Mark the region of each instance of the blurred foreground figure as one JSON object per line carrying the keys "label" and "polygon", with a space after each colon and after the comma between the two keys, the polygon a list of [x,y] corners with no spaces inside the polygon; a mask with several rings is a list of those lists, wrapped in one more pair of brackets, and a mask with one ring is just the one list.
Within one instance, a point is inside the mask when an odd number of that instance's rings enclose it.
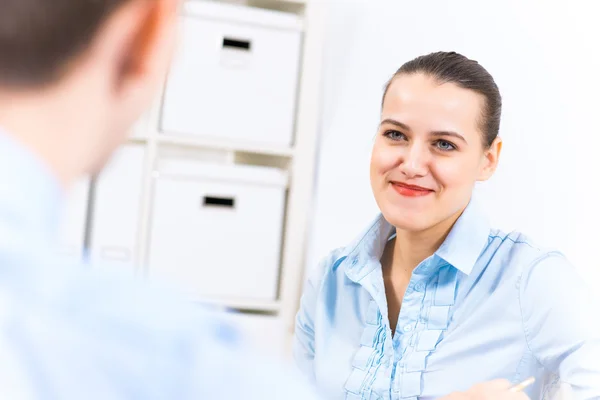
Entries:
{"label": "blurred foreground figure", "polygon": [[178,0],[0,0],[0,360],[0,384],[3,399],[312,399],[314,394],[278,365],[271,365],[242,350],[242,340],[211,316],[157,288],[75,265],[69,266],[55,258],[55,241],[65,192],[80,177],[98,172],[154,97],[167,70],[176,35]]}

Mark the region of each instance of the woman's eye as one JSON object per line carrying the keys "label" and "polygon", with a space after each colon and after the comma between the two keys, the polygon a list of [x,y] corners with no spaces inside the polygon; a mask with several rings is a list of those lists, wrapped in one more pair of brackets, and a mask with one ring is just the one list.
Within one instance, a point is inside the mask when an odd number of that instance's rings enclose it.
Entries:
{"label": "woman's eye", "polygon": [[447,151],[456,150],[456,146],[450,142],[444,140],[440,140],[435,143],[435,144],[437,148],[443,151]]}
{"label": "woman's eye", "polygon": [[389,130],[385,132],[384,135],[385,136],[392,140],[402,140],[406,139],[406,136],[402,133],[398,131],[394,130]]}

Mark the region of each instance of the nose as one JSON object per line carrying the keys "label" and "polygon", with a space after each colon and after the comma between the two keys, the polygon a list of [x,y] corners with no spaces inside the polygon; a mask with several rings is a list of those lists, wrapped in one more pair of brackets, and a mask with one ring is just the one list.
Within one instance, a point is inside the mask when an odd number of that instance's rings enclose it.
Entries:
{"label": "nose", "polygon": [[423,144],[413,142],[406,150],[404,157],[401,161],[399,168],[402,174],[408,179],[422,177],[428,174],[428,165],[430,161],[430,154],[428,148]]}

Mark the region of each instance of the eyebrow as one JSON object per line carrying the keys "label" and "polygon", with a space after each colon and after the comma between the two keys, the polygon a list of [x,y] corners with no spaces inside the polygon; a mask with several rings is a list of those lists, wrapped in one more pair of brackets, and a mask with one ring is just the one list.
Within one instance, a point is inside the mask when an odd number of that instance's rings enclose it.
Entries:
{"label": "eyebrow", "polygon": [[[458,133],[453,131],[432,131],[429,135],[440,137],[449,137],[447,136],[453,137],[467,143],[466,139]],[[410,132],[411,130],[409,126],[399,121],[389,118],[387,118],[381,121],[380,126],[386,124],[393,125]]]}

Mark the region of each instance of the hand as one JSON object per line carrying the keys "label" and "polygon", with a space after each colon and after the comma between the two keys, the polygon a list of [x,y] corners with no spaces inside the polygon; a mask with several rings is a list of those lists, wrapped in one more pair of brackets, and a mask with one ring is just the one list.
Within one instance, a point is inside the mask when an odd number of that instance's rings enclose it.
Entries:
{"label": "hand", "polygon": [[510,382],[506,380],[495,380],[493,381],[487,382],[475,385],[466,392],[457,392],[444,397],[439,400],[529,400],[529,398],[524,392],[513,392],[509,390],[511,386]]}

